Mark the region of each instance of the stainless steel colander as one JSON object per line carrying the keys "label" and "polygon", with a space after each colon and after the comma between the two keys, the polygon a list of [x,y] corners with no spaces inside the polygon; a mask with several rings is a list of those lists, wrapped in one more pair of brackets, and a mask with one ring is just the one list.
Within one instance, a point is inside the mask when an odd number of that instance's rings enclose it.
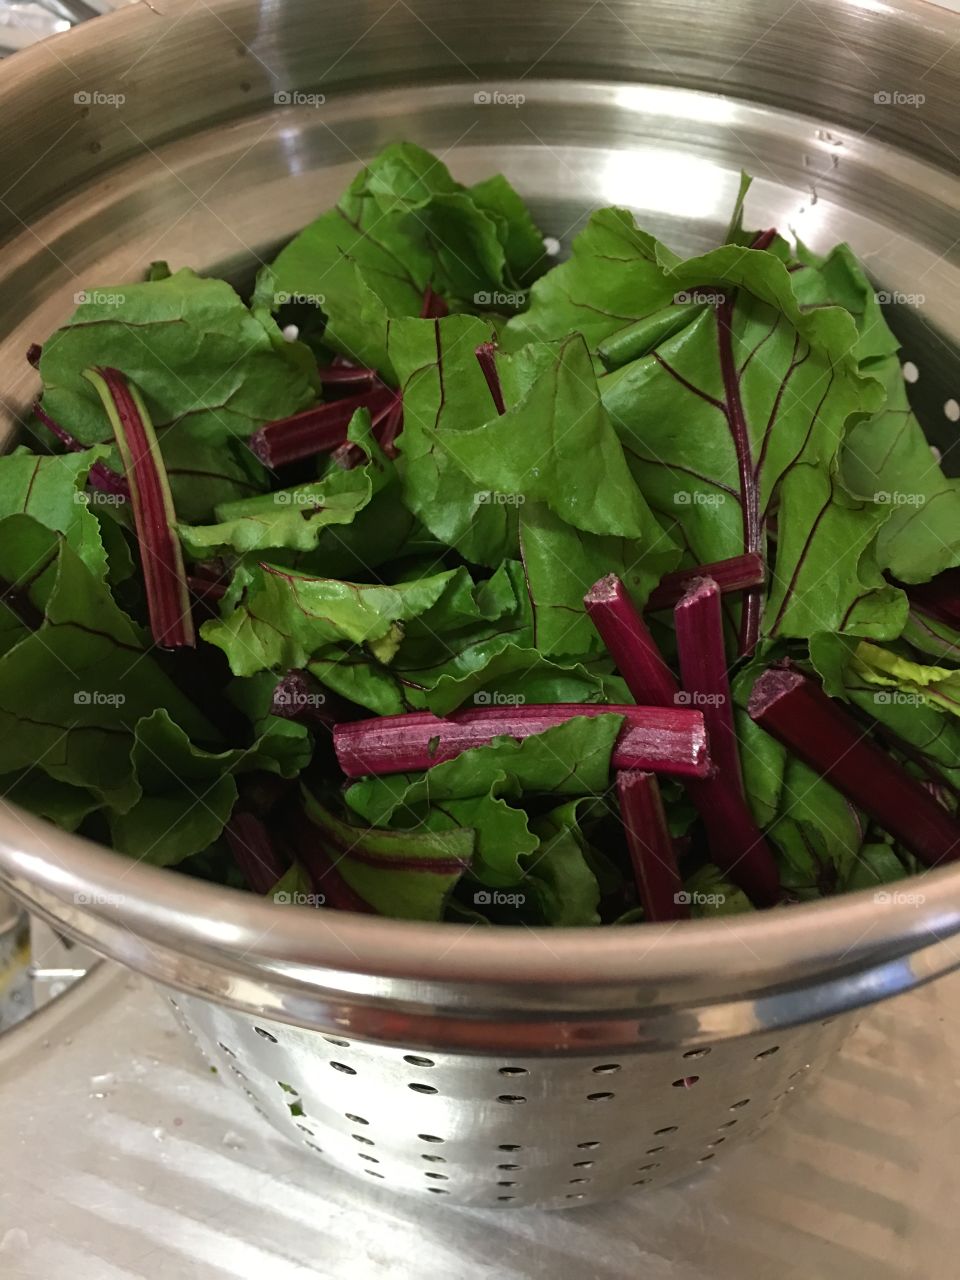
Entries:
{"label": "stainless steel colander", "polygon": [[[22,352],[61,322],[77,289],[134,278],[155,257],[249,278],[249,268],[333,199],[362,160],[388,139],[407,136],[439,151],[465,181],[502,169],[527,196],[547,231],[566,242],[593,205],[622,202],[682,251],[703,247],[722,227],[743,166],[756,174],[750,221],[792,229],[816,249],[849,238],[885,289],[905,302],[898,323],[930,436],[956,473],[957,366],[952,344],[960,335],[958,17],[922,2],[576,0],[474,6],[437,0],[255,4],[250,0],[166,0],[97,20],[0,66],[0,169],[6,189],[0,198],[0,355],[10,436],[37,387]],[[290,1136],[367,1181],[421,1195],[492,1205],[572,1206],[696,1172],[754,1131],[829,1057],[858,1009],[960,965],[960,869],[935,872],[882,902],[869,892],[756,917],[610,930],[516,930],[417,925],[272,904],[122,859],[8,806],[0,810],[0,881],[49,921],[169,987],[182,1019],[223,1075]]]}

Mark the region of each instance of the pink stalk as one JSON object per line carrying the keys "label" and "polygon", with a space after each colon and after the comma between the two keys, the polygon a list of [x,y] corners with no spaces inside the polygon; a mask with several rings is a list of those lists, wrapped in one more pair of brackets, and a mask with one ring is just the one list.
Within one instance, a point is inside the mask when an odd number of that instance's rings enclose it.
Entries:
{"label": "pink stalk", "polygon": [[376,370],[343,362],[320,367],[318,371],[323,386],[368,386],[378,381],[378,375]]}
{"label": "pink stalk", "polygon": [[506,736],[521,740],[581,716],[622,715],[626,721],[611,755],[614,769],[637,769],[689,777],[704,777],[710,768],[701,713],[685,709],[624,705],[575,704],[530,704],[515,707],[487,707],[440,717],[424,712],[378,717],[335,726],[333,737],[339,763],[346,777],[420,771],[454,758],[469,749],[490,743],[495,737]]}
{"label": "pink stalk", "polygon": [[368,408],[373,418],[379,411],[392,406],[397,393],[380,383],[364,393],[317,405],[298,414],[266,424],[250,437],[250,448],[265,465],[274,468],[322,453],[329,453],[345,442],[352,414],[359,408]]}
{"label": "pink stalk", "polygon": [[585,608],[637,703],[663,707],[676,705],[677,683],[640,614],[630,599],[622,582],[616,575],[610,575],[595,584],[584,598]]}
{"label": "pink stalk", "polygon": [[495,361],[496,345],[490,340],[479,345],[475,350],[475,354],[485,378],[498,415],[503,415],[506,410],[501,384]]}
{"label": "pink stalk", "polygon": [[710,743],[712,768],[709,780],[693,788],[691,795],[703,815],[713,860],[739,884],[757,905],[771,905],[779,899],[779,869],[774,855],[755,822],[745,799],[725,650],[720,589],[712,579],[704,579],[692,586],[674,611],[678,655],[686,702],[702,709]]}
{"label": "pink stalk", "polygon": [[656,777],[650,773],[621,770],[617,775],[617,786],[622,819],[639,898],[648,922],[670,921],[688,918],[690,912],[682,897],[683,884],[678,867],[674,843],[670,834]]}
{"label": "pink stalk", "polygon": [[115,368],[86,369],[83,376],[97,389],[112,426],[129,486],[153,637],[158,646],[173,648],[195,645],[195,634],[180,542],[176,532],[176,518],[167,478],[152,422],[138,390]]}
{"label": "pink stalk", "polygon": [[650,595],[646,607],[647,611],[656,611],[673,607],[696,581],[705,578],[714,580],[722,593],[738,592],[750,587],[762,585],[766,580],[766,570],[763,558],[759,553],[751,552],[723,560],[679,570],[666,574]]}
{"label": "pink stalk", "polygon": [[420,314],[420,318],[443,318],[449,314],[449,308],[444,298],[433,290],[432,286],[428,285],[425,290]]}
{"label": "pink stalk", "polygon": [[388,458],[395,459],[398,455],[396,441],[403,428],[403,405],[401,396],[398,392],[394,403],[385,418],[377,434],[378,441],[383,451]]}
{"label": "pink stalk", "polygon": [[[101,460],[97,460],[91,467],[88,476],[88,482],[91,488],[107,493],[119,495],[129,499],[130,493],[129,486],[124,476],[120,475]],[[85,445],[58,424],[37,402],[33,407],[33,413],[61,442],[70,452],[82,452],[91,446]]]}
{"label": "pink stalk", "polygon": [[323,834],[301,809],[288,827],[288,834],[299,862],[307,872],[314,891],[324,897],[324,907],[367,914],[377,914],[374,908],[351,887],[340,874],[332,858],[323,845]]}
{"label": "pink stalk", "polygon": [[234,859],[252,891],[259,894],[267,894],[287,870],[289,863],[284,863],[277,851],[266,827],[260,818],[249,812],[235,811],[223,831]]}
{"label": "pink stalk", "polygon": [[749,247],[754,250],[764,250],[768,249],[775,239],[777,235],[777,229],[774,227],[765,230],[757,234],[754,240]]}
{"label": "pink stalk", "polygon": [[191,594],[194,598],[200,601],[213,603],[219,601],[226,593],[226,583],[215,581],[196,575],[187,575],[187,584]]}
{"label": "pink stalk", "polygon": [[940,573],[927,583],[913,584],[900,584],[907,593],[910,603],[920,611],[940,622],[955,629],[960,629],[960,569],[954,568]]}
{"label": "pink stalk", "polygon": [[812,680],[790,667],[775,667],[764,672],[755,683],[747,711],[760,726],[788,748],[858,807],[867,812],[878,824],[928,867],[960,859],[960,824],[930,794],[928,790],[866,736],[862,727]]}

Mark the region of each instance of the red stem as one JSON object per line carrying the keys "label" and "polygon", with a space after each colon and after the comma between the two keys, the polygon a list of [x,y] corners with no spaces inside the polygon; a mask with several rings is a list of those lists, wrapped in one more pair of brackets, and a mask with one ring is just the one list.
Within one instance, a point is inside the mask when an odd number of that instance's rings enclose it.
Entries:
{"label": "red stem", "polygon": [[367,914],[378,914],[373,907],[352,888],[341,876],[328,852],[323,846],[323,834],[301,809],[296,815],[288,830],[298,861],[308,873],[314,891],[324,896],[324,907]]}
{"label": "red stem", "polygon": [[506,411],[502,388],[495,360],[496,345],[490,340],[479,345],[475,350],[475,354],[485,378],[498,414],[503,415]]}
{"label": "red stem", "polygon": [[754,240],[749,247],[755,250],[764,250],[768,249],[775,239],[777,235],[777,229],[774,227],[765,230],[757,234]]}
{"label": "red stem", "polygon": [[712,579],[703,579],[692,587],[674,610],[678,655],[686,702],[702,710],[709,737],[712,767],[710,779],[694,787],[690,793],[703,817],[713,860],[741,886],[758,906],[773,905],[779,898],[779,871],[775,856],[757,826],[744,796],[741,766],[726,660],[720,590]]}
{"label": "red stem", "polygon": [[743,555],[679,570],[666,574],[648,598],[646,611],[656,611],[673,607],[698,579],[712,578],[723,593],[737,592],[753,586],[763,585],[766,580],[766,570],[763,558],[759,553],[751,552]]}
{"label": "red stem", "polygon": [[250,448],[265,465],[274,468],[335,449],[345,441],[350,420],[358,408],[369,408],[372,417],[393,404],[396,392],[381,383],[362,393],[314,406],[295,415],[266,424],[250,437]]}
{"label": "red stem", "polygon": [[585,608],[637,703],[663,707],[675,705],[677,683],[640,614],[630,599],[622,582],[616,575],[610,575],[595,584],[584,598]]}
{"label": "red stem", "polygon": [[444,298],[433,290],[432,286],[428,285],[425,290],[420,314],[420,318],[429,318],[436,319],[446,317],[449,313],[449,308]]}
{"label": "red stem", "polygon": [[285,864],[278,853],[264,823],[251,812],[235,811],[223,830],[232,854],[251,890],[259,894],[267,894],[288,869],[289,861]]}
{"label": "red stem", "polygon": [[318,371],[323,386],[359,386],[373,384],[379,379],[376,370],[365,367],[342,363],[320,367]]}
{"label": "red stem", "polygon": [[911,604],[927,615],[942,623],[955,629],[960,629],[960,569],[954,568],[942,572],[927,583],[913,584],[898,584],[906,591]]}
{"label": "red stem", "polygon": [[489,707],[459,712],[443,718],[424,712],[378,717],[335,726],[333,738],[340,766],[347,777],[421,771],[459,756],[462,752],[491,742],[494,737],[506,736],[521,740],[581,716],[624,715],[625,723],[612,753],[612,768],[638,769],[689,777],[704,777],[710,768],[701,713],[685,709],[624,705],[570,704],[526,705],[517,707]]}
{"label": "red stem", "polygon": [[98,391],[112,425],[129,485],[152,634],[157,645],[168,648],[193,647],[196,641],[181,547],[176,531],[176,519],[166,475],[154,429],[140,395],[117,369],[98,368],[84,373]]}
{"label": "red stem", "polygon": [[666,820],[659,786],[653,773],[622,771],[617,774],[617,786],[622,819],[639,898],[648,922],[662,922],[688,918],[690,912],[682,897],[683,882],[678,868],[675,848]]}
{"label": "red stem", "polygon": [[[129,499],[130,491],[126,478],[115,471],[101,460],[97,460],[91,467],[87,477],[90,487],[102,492],[119,495]],[[63,443],[67,450],[73,452],[81,452],[90,447],[84,444],[63,428],[37,402],[33,407],[33,413],[43,425]]]}
{"label": "red stem", "polygon": [[866,736],[859,724],[809,678],[789,667],[770,668],[756,680],[747,710],[757,724],[786,746],[858,807],[866,811],[878,824],[928,867],[960,859],[960,823],[933,799],[928,790]]}

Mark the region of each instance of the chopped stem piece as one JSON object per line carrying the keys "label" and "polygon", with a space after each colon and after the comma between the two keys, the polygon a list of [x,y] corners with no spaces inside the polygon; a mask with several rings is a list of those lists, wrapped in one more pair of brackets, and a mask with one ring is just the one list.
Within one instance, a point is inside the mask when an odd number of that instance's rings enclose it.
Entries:
{"label": "chopped stem piece", "polygon": [[249,812],[235,811],[223,830],[234,859],[252,891],[259,894],[266,894],[284,874],[288,866],[280,856],[265,825],[260,818]]}
{"label": "chopped stem piece", "polygon": [[144,578],[151,629],[155,641],[160,647],[174,648],[195,645],[195,636],[181,546],[176,531],[176,519],[167,476],[151,420],[138,390],[115,368],[86,369],[83,376],[97,389],[112,426],[129,486]]}
{"label": "chopped stem piece", "polygon": [[764,584],[767,576],[763,558],[760,554],[752,552],[743,555],[666,574],[648,598],[646,610],[651,611],[672,608],[695,582],[704,578],[712,578],[723,593],[737,592],[747,588]]}
{"label": "chopped stem piece", "polygon": [[706,826],[712,859],[741,886],[757,906],[773,905],[779,898],[779,870],[773,853],[757,826],[745,798],[726,659],[720,591],[715,581],[707,578],[692,586],[674,611],[679,662],[687,703],[702,709],[708,734],[712,763],[711,778],[690,790]]}
{"label": "chopped stem piece", "polygon": [[639,898],[647,921],[659,922],[689,918],[689,907],[682,898],[683,883],[679,872],[673,840],[670,834],[656,777],[651,772],[621,771],[617,775],[617,786],[622,819]]}
{"label": "chopped stem piece", "polygon": [[393,404],[397,393],[381,383],[360,394],[342,398],[314,406],[295,415],[266,424],[250,437],[250,449],[268,467],[277,467],[322,453],[329,453],[345,442],[350,419],[358,408],[369,408],[372,417]]}
{"label": "chopped stem piece", "polygon": [[506,411],[502,388],[495,360],[496,345],[490,340],[479,345],[475,350],[475,354],[485,378],[498,415],[503,415]]}
{"label": "chopped stem piece", "polygon": [[674,706],[677,683],[640,614],[630,599],[621,580],[613,574],[595,583],[584,598],[585,608],[637,703],[658,706]]}
{"label": "chopped stem piece", "polygon": [[341,768],[347,777],[419,771],[451,759],[472,748],[488,744],[494,737],[507,736],[520,740],[564,723],[575,717],[614,713],[626,719],[612,754],[613,768],[639,769],[689,777],[704,777],[709,769],[702,715],[692,710],[628,705],[575,704],[528,704],[520,707],[475,709],[441,717],[425,712],[378,717],[335,726],[334,745]]}
{"label": "chopped stem piece", "polygon": [[789,667],[768,668],[756,681],[747,708],[751,718],[866,813],[928,867],[960,859],[960,824],[932,797],[928,789],[868,738],[862,727],[810,678]]}

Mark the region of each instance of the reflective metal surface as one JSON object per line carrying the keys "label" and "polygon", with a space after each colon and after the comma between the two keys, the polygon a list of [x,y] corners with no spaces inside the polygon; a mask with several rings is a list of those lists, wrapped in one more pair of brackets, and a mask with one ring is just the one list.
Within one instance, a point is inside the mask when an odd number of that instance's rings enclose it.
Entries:
{"label": "reflective metal surface", "polygon": [[795,1093],[775,1124],[724,1162],[709,1162],[681,1184],[566,1213],[458,1208],[441,1195],[398,1197],[374,1177],[351,1178],[279,1136],[206,1066],[173,1022],[167,1002],[146,983],[104,964],[100,973],[0,1041],[0,1146],[15,1174],[0,1187],[0,1272],[6,1280],[469,1280],[953,1280],[960,1241],[956,1062],[960,1056],[960,975],[867,1010],[856,1031],[806,1094]]}
{"label": "reflective metal surface", "polygon": [[[458,177],[469,181],[501,168],[528,197],[547,232],[566,241],[597,203],[624,202],[680,250],[701,248],[725,221],[742,167],[756,174],[749,220],[792,229],[816,249],[849,238],[884,289],[912,297],[903,331],[928,399],[927,430],[956,470],[956,429],[943,404],[959,392],[951,343],[960,336],[958,17],[918,1],[675,3],[617,0],[452,5],[438,0],[409,4],[166,0],[95,21],[0,68],[0,118],[18,123],[0,134],[0,159],[7,187],[0,199],[0,362],[11,434],[37,386],[22,353],[64,319],[77,289],[134,278],[157,256],[249,279],[250,269],[333,198],[364,158],[389,138],[408,137],[441,151]],[[104,952],[168,984],[258,1016],[385,1045],[506,1055],[682,1050],[812,1022],[925,982],[960,964],[960,870],[923,876],[921,904],[863,894],[758,918],[607,931],[516,931],[416,925],[289,909],[128,862],[6,807],[0,816],[0,879],[40,912]],[[495,90],[524,100],[504,106]]]}

